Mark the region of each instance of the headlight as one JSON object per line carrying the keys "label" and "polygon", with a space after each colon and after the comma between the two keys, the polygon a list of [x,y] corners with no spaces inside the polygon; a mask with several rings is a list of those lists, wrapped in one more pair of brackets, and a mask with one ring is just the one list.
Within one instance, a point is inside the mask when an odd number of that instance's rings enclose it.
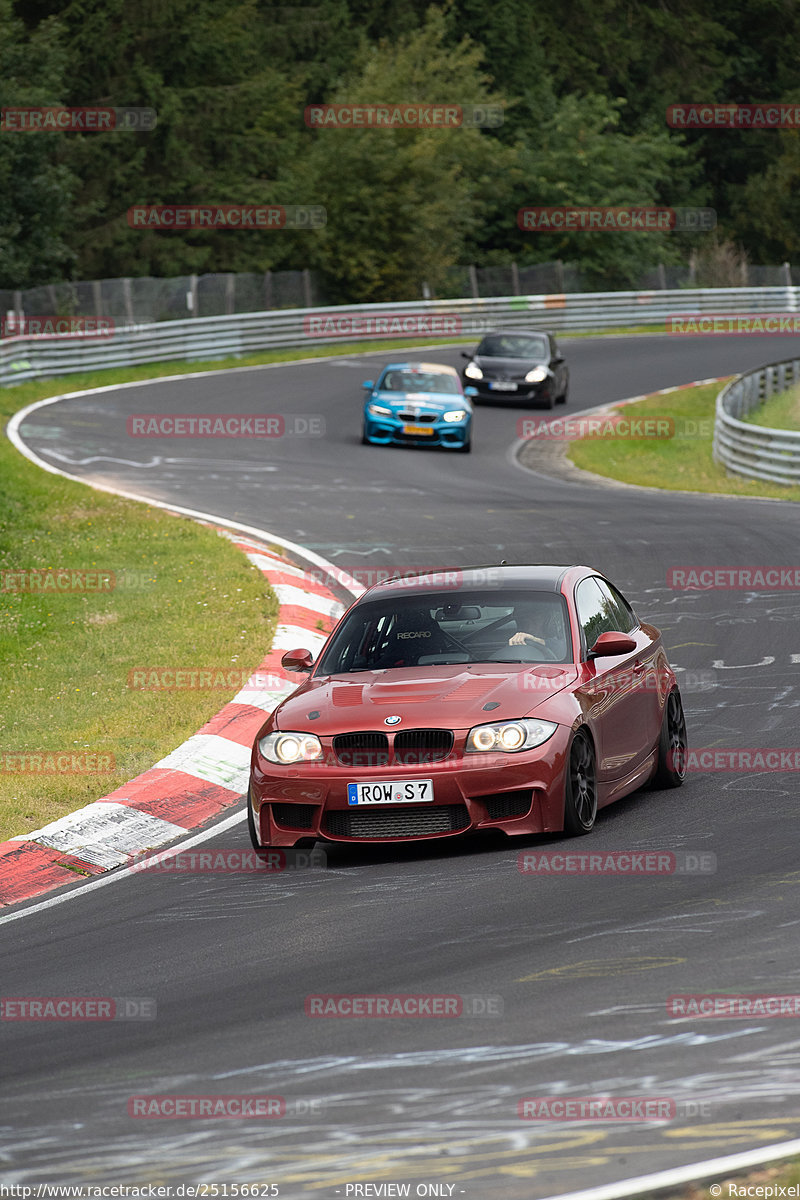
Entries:
{"label": "headlight", "polygon": [[464,371],[464,374],[469,378],[478,380],[483,378],[483,373],[480,367],[475,362],[469,362]]}
{"label": "headlight", "polygon": [[471,752],[497,751],[511,753],[527,750],[541,745],[549,739],[558,727],[555,723],[536,719],[523,719],[515,721],[481,725],[470,730],[466,740],[466,751]]}
{"label": "headlight", "polygon": [[318,761],[323,755],[321,743],[315,735],[297,732],[272,732],[259,740],[258,746],[261,754],[272,763],[283,765],[300,762]]}
{"label": "headlight", "polygon": [[541,382],[548,376],[548,370],[543,366],[537,366],[527,373],[525,377],[525,381],[530,382]]}
{"label": "headlight", "polygon": [[374,415],[391,415],[391,409],[371,402],[367,407],[369,412]]}
{"label": "headlight", "polygon": [[463,420],[467,415],[466,410],[454,410],[443,413],[443,417],[444,421],[449,422],[457,422]]}

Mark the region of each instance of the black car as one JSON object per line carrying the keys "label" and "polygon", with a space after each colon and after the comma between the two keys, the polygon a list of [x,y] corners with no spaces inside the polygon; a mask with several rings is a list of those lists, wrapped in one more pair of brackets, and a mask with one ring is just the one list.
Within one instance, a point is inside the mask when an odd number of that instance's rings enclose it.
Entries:
{"label": "black car", "polygon": [[552,334],[543,331],[498,330],[485,335],[473,353],[463,352],[461,356],[469,360],[462,372],[463,383],[478,390],[473,402],[520,400],[537,403],[547,408],[567,401],[569,378],[569,370]]}

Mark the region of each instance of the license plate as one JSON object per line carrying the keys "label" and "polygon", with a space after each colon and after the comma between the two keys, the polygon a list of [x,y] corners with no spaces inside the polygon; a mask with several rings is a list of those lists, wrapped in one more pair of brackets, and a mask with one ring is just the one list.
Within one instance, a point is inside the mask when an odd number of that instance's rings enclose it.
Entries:
{"label": "license plate", "polygon": [[510,392],[517,390],[518,383],[502,381],[492,381],[490,384],[490,390]]}
{"label": "license plate", "polygon": [[404,434],[415,436],[430,436],[435,432],[431,426],[420,425],[404,424],[403,429]]}
{"label": "license plate", "polygon": [[348,783],[348,804],[352,806],[372,804],[418,803],[433,802],[433,782],[429,780],[379,781],[368,783]]}

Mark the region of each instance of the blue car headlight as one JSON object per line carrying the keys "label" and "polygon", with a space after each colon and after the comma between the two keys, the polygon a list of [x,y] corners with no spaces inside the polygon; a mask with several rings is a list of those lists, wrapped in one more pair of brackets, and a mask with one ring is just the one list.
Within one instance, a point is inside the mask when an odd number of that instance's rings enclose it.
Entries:
{"label": "blue car headlight", "polygon": [[375,403],[368,403],[367,408],[368,412],[373,415],[384,416],[391,416],[393,411],[389,408]]}

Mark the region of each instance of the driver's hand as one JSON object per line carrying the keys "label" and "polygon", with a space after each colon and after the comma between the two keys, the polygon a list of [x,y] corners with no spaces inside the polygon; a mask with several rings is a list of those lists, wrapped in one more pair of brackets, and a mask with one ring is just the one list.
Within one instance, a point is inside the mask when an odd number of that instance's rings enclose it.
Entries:
{"label": "driver's hand", "polygon": [[544,639],[535,636],[524,632],[518,632],[509,639],[509,645],[521,645],[535,643],[545,645]]}

